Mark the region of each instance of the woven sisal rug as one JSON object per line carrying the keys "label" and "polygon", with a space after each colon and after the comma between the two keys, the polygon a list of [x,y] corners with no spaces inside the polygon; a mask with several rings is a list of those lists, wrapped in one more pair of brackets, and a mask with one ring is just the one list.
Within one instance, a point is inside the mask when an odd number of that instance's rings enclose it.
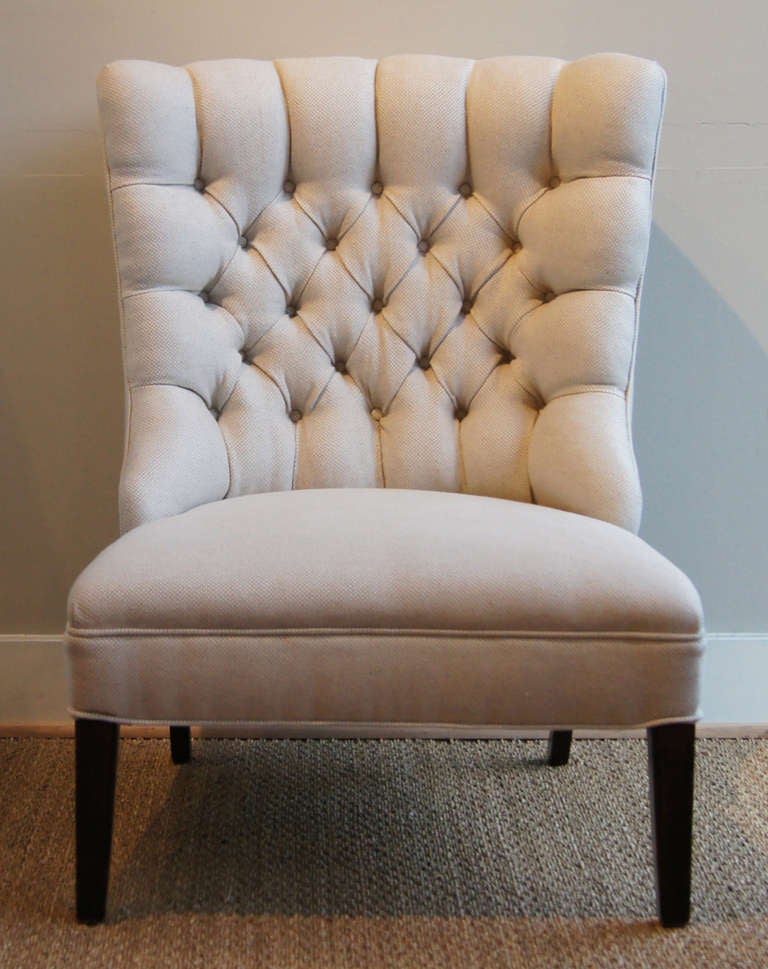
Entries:
{"label": "woven sisal rug", "polygon": [[655,921],[644,742],[636,740],[576,740],[570,765],[556,769],[544,766],[545,743],[538,741],[196,741],[191,764],[174,768],[163,741],[124,740],[121,750],[108,922],[92,929],[74,923],[72,744],[70,740],[0,740],[0,968],[267,967],[274,969],[371,967],[375,969],[533,967],[768,967],[768,740],[701,740],[698,744],[693,920],[686,930],[661,930]]}

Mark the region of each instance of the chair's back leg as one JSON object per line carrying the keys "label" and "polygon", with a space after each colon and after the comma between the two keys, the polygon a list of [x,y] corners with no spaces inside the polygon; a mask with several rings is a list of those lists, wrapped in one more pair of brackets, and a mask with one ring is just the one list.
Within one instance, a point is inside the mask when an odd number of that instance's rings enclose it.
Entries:
{"label": "chair's back leg", "polygon": [[690,897],[695,743],[695,725],[690,723],[675,723],[648,728],[649,770],[659,918],[664,927],[679,927],[687,924],[690,914]]}
{"label": "chair's back leg", "polygon": [[88,924],[96,924],[103,921],[105,915],[110,861],[119,734],[120,724],[98,720],[76,719],[75,724],[76,768],[76,896],[78,921]]}
{"label": "chair's back leg", "polygon": [[187,763],[191,757],[191,728],[187,726],[170,726],[171,757],[174,764],[178,764]]}
{"label": "chair's back leg", "polygon": [[552,766],[561,766],[567,764],[569,759],[572,739],[572,730],[555,730],[550,733],[548,759],[548,764]]}

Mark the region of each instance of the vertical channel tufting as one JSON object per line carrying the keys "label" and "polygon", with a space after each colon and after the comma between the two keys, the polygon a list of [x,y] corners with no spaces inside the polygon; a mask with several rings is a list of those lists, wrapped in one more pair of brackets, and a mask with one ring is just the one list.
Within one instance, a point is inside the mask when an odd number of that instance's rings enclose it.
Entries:
{"label": "vertical channel tufting", "polygon": [[131,408],[120,497],[123,529],[229,495],[296,488],[383,486],[469,492],[548,504],[637,528],[641,501],[627,417],[639,287],[648,240],[652,177],[665,78],[656,64],[620,55],[599,55],[570,63],[548,58],[496,58],[480,61],[408,55],[374,61],[352,58],[208,61],[182,68],[122,61],[101,73],[100,91],[123,308],[126,377]]}

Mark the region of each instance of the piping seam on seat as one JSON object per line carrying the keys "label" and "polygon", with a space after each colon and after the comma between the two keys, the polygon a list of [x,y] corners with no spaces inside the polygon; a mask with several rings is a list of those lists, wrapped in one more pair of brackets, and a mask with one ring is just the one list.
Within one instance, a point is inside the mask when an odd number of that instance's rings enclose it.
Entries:
{"label": "piping seam on seat", "polygon": [[407,628],[376,627],[320,628],[307,627],[303,628],[279,627],[263,629],[206,628],[154,628],[124,627],[97,629],[81,629],[68,626],[65,636],[73,638],[91,638],[125,636],[135,638],[144,637],[183,636],[204,637],[208,636],[257,637],[263,638],[280,636],[301,637],[342,637],[356,635],[391,637],[419,637],[497,639],[503,638],[548,640],[555,641],[567,639],[616,641],[621,640],[636,640],[654,642],[700,642],[705,633],[679,633],[616,631],[574,631],[494,630]]}

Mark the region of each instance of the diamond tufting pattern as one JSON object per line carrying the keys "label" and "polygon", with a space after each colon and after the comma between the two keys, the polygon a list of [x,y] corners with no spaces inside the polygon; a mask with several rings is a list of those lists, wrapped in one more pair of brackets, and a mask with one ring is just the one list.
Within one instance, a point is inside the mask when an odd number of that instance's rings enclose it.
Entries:
{"label": "diamond tufting pattern", "polygon": [[598,55],[573,62],[521,57],[476,61],[424,56],[201,62],[185,68],[129,60],[105,67],[99,83],[122,300],[125,366],[130,406],[120,502],[123,529],[225,497],[295,488],[388,487],[456,491],[536,502],[637,528],[641,503],[629,428],[629,400],[639,293],[648,241],[653,173],[664,87],[664,72],[651,62],[623,55]]}

